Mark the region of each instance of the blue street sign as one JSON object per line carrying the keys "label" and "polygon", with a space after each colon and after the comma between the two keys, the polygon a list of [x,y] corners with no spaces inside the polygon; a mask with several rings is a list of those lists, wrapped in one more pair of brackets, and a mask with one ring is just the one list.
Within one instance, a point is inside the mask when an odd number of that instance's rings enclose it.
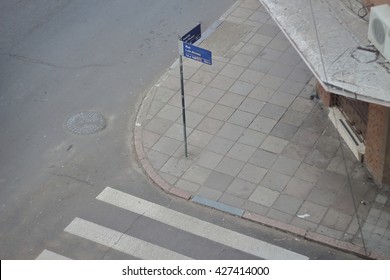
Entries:
{"label": "blue street sign", "polygon": [[212,65],[212,55],[211,51],[198,47],[194,45],[183,42],[183,53],[184,57],[185,57],[201,62],[205,64]]}
{"label": "blue street sign", "polygon": [[182,41],[186,43],[193,44],[198,40],[201,38],[201,25],[200,23],[191,30],[183,36],[182,37]]}

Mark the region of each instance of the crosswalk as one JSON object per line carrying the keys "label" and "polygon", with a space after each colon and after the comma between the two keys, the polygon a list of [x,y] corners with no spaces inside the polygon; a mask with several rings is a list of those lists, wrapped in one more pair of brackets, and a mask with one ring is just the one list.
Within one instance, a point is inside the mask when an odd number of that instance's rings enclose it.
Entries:
{"label": "crosswalk", "polygon": [[[306,256],[286,249],[222,227],[162,206],[107,186],[97,197],[96,199],[104,203],[142,216],[175,229],[183,234],[195,236],[197,240],[204,240],[199,243],[212,242],[241,252],[256,259],[267,259],[278,260],[282,259],[295,260],[304,260],[309,258]],[[169,260],[186,260],[195,259],[191,252],[181,253],[150,242],[84,219],[77,217],[63,230],[68,233],[77,238],[81,238],[134,257],[138,259]],[[36,259],[70,259],[50,250],[44,250]]]}

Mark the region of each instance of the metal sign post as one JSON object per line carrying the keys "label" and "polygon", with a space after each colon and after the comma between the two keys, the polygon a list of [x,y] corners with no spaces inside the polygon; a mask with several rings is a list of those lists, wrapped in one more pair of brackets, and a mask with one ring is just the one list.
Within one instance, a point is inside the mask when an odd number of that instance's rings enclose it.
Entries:
{"label": "metal sign post", "polygon": [[[188,157],[187,138],[186,127],[186,123],[185,104],[184,85],[183,63],[183,59],[182,52],[179,51],[180,55],[179,54],[180,68],[180,72],[181,92],[182,109],[183,127],[184,142],[185,150],[185,156]],[[179,44],[180,45],[183,43],[181,38],[179,35]],[[180,50],[180,46],[179,47]]]}
{"label": "metal sign post", "polygon": [[185,156],[188,157],[187,141],[186,124],[185,105],[184,86],[183,63],[183,56],[206,64],[211,65],[212,63],[212,53],[205,49],[193,45],[197,40],[201,38],[201,27],[200,23],[182,37],[179,36],[179,52],[180,70],[181,92],[182,106],[183,128],[184,136],[185,152]]}

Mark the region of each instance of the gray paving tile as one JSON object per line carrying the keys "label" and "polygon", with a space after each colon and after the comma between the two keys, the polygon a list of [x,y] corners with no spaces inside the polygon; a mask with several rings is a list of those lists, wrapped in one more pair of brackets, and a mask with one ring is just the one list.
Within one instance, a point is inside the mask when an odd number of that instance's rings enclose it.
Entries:
{"label": "gray paving tile", "polygon": [[337,152],[340,146],[340,142],[339,138],[336,138],[332,136],[326,135],[321,135],[318,139],[316,144],[316,148],[322,152],[326,154],[328,154],[332,156]]}
{"label": "gray paving tile", "polygon": [[255,21],[263,23],[265,23],[269,20],[270,16],[267,12],[259,11],[257,11],[249,17],[249,19]]}
{"label": "gray paving tile", "polygon": [[276,124],[277,122],[276,120],[261,116],[257,116],[250,125],[249,128],[263,133],[269,134],[272,130]]}
{"label": "gray paving tile", "polygon": [[183,190],[188,191],[192,193],[195,193],[199,190],[200,186],[201,185],[191,182],[181,179],[179,179],[175,184],[175,186]]}
{"label": "gray paving tile", "polygon": [[171,157],[168,160],[160,170],[162,172],[172,176],[179,177],[190,167],[191,163],[192,162],[186,159],[179,159]]}
{"label": "gray paving tile", "polygon": [[272,208],[294,216],[300,208],[304,201],[305,200],[296,197],[285,194],[281,194],[277,199],[272,206]]}
{"label": "gray paving tile", "polygon": [[[168,104],[176,107],[181,109],[182,107],[182,99],[180,94],[178,93],[177,93],[169,100]],[[195,99],[195,97],[187,94],[185,96],[185,108],[188,108]]]}
{"label": "gray paving tile", "polygon": [[283,192],[284,193],[302,199],[306,199],[314,187],[316,183],[305,181],[295,177],[292,177],[290,181],[288,183]]}
{"label": "gray paving tile", "polygon": [[150,150],[147,154],[149,160],[154,169],[158,170],[159,169],[164,165],[169,158],[169,156],[156,151]]}
{"label": "gray paving tile", "polygon": [[210,84],[211,87],[217,88],[223,90],[228,90],[233,84],[235,80],[236,79],[231,78],[221,75],[217,75],[214,79]]}
{"label": "gray paving tile", "polygon": [[235,9],[230,15],[241,18],[246,19],[250,17],[254,12],[253,10],[240,7],[239,7]]}
{"label": "gray paving tile", "polygon": [[272,67],[275,64],[272,62],[261,58],[257,58],[250,64],[249,68],[263,73],[267,73]]}
{"label": "gray paving tile", "polygon": [[255,147],[259,147],[267,136],[267,134],[253,130],[249,129],[246,129],[243,134],[237,141],[237,142]]}
{"label": "gray paving tile", "polygon": [[259,84],[260,84],[265,87],[277,90],[283,83],[285,81],[284,79],[273,75],[267,74],[266,74],[260,82]]}
{"label": "gray paving tile", "polygon": [[249,159],[256,150],[256,148],[254,147],[239,143],[235,143],[228,153],[227,152],[227,156],[244,162],[248,161]]}
{"label": "gray paving tile", "polygon": [[304,113],[310,113],[313,109],[316,103],[315,101],[308,99],[303,98],[298,96],[293,102],[290,107],[292,110]]}
{"label": "gray paving tile", "polygon": [[280,28],[274,25],[264,24],[257,30],[257,33],[263,34],[273,38],[274,37],[280,32]]}
{"label": "gray paving tile", "polygon": [[212,171],[204,183],[204,186],[221,191],[225,191],[233,180],[234,180],[234,177],[220,172],[214,171]]}
{"label": "gray paving tile", "polygon": [[173,155],[176,150],[180,147],[181,143],[180,141],[171,138],[165,137],[164,136],[160,138],[152,148],[154,150],[170,156]]}
{"label": "gray paving tile", "polygon": [[292,66],[285,65],[283,64],[276,63],[269,69],[268,74],[281,78],[286,79],[291,73],[294,69]]}
{"label": "gray paving tile", "polygon": [[275,190],[279,192],[282,192],[291,178],[290,176],[282,174],[273,170],[269,170],[269,171],[265,176],[261,182],[260,184],[265,187],[267,187],[273,190]]}
{"label": "gray paving tile", "polygon": [[255,85],[253,84],[242,81],[236,81],[231,87],[229,91],[240,95],[242,96],[246,96],[254,89]]}
{"label": "gray paving tile", "polygon": [[[193,76],[192,74],[191,81],[201,84],[206,85],[208,85],[215,76],[217,74],[215,74],[211,72],[205,71],[201,69],[199,69]],[[180,85],[180,80],[179,83]]]}
{"label": "gray paving tile", "polygon": [[273,165],[277,158],[277,155],[273,153],[260,149],[259,150],[258,148],[249,161],[251,163],[257,166],[269,169]]}
{"label": "gray paving tile", "polygon": [[226,191],[226,193],[230,194],[243,199],[248,199],[251,194],[252,194],[256,187],[256,185],[250,182],[237,178],[235,178],[231,184],[229,186]]}
{"label": "gray paving tile", "polygon": [[262,49],[262,48],[257,45],[252,44],[248,43],[247,43],[238,51],[241,53],[249,55],[255,57],[259,54]]}
{"label": "gray paving tile", "polygon": [[323,225],[330,228],[341,231],[346,231],[348,227],[352,220],[352,216],[347,215],[341,212],[337,211],[333,209],[329,209],[327,213],[323,219],[321,223]]}
{"label": "gray paving tile", "polygon": [[196,98],[188,108],[190,111],[204,115],[208,115],[206,114],[214,107],[215,103],[203,99],[197,98]]}
{"label": "gray paving tile", "polygon": [[236,110],[233,114],[229,119],[228,122],[231,123],[244,127],[248,127],[252,122],[256,115],[254,114],[239,110]]}
{"label": "gray paving tile", "polygon": [[187,144],[187,148],[188,158],[186,157],[184,153],[185,153],[184,141],[182,139],[182,143],[180,146],[173,155],[173,157],[180,159],[186,159],[190,161],[194,158],[195,158],[200,154],[202,149],[198,147],[197,147]]}
{"label": "gray paving tile", "polygon": [[254,59],[256,57],[251,56],[246,54],[238,53],[231,59],[230,63],[232,63],[232,64],[244,67],[248,67]]}
{"label": "gray paving tile", "polygon": [[288,224],[291,222],[294,217],[291,215],[284,212],[282,212],[278,210],[271,208],[267,214],[267,218],[268,217],[275,220]]}
{"label": "gray paving tile", "polygon": [[[216,74],[220,72],[226,65],[227,64],[226,61],[221,61],[217,59],[219,58],[214,56],[213,63],[212,65],[201,64],[203,65],[200,68],[205,71],[214,73]],[[199,62],[195,62],[198,64],[199,64]]]}
{"label": "gray paving tile", "polygon": [[275,38],[266,46],[272,49],[274,49],[283,52],[287,50],[291,44],[287,39],[283,39]]}
{"label": "gray paving tile", "polygon": [[142,133],[143,146],[147,148],[150,148],[160,139],[161,135],[157,134],[147,130],[143,130]]}
{"label": "gray paving tile", "polygon": [[249,97],[262,101],[267,102],[272,97],[275,92],[275,90],[261,86],[256,86],[249,95]]}
{"label": "gray paving tile", "polygon": [[182,176],[182,179],[196,183],[202,185],[211,173],[211,170],[209,169],[194,165],[191,165],[185,172]]}
{"label": "gray paving tile", "polygon": [[163,80],[160,84],[160,86],[166,88],[176,91],[180,89],[180,79],[176,77],[169,75],[168,75],[165,80]]}
{"label": "gray paving tile", "polygon": [[235,109],[238,108],[245,98],[245,96],[242,96],[234,93],[228,92],[226,93],[225,93],[219,101],[218,103],[222,105],[223,105],[235,108]]}
{"label": "gray paving tile", "polygon": [[289,80],[285,80],[279,88],[279,91],[282,92],[289,94],[295,95],[295,96],[299,95],[305,86],[305,84],[300,82],[297,82]]}
{"label": "gray paving tile", "polygon": [[253,98],[247,97],[241,104],[239,108],[240,110],[248,112],[253,114],[257,114],[261,111],[265,104],[265,102],[258,100]]}
{"label": "gray paving tile", "polygon": [[221,128],[217,134],[217,136],[223,137],[228,139],[230,140],[237,141],[243,134],[245,130],[245,128],[244,127],[229,123],[225,123],[222,128]]}
{"label": "gray paving tile", "polygon": [[246,69],[240,77],[239,80],[252,84],[256,85],[257,84],[261,81],[265,74],[261,72],[254,70],[250,69]]}
{"label": "gray paving tile", "polygon": [[[187,110],[186,111],[186,124],[187,128],[194,128],[198,126],[198,125],[202,120],[204,116],[205,115],[201,114]],[[179,117],[176,121],[176,123],[180,124],[184,124],[183,123],[182,117]]]}
{"label": "gray paving tile", "polygon": [[199,130],[193,130],[191,134],[189,135],[188,140],[188,144],[193,145],[193,146],[203,148],[207,146],[210,141],[213,137],[214,136],[210,134]]}
{"label": "gray paving tile", "polygon": [[[334,172],[342,175],[346,175],[351,173],[354,168],[356,163],[355,161],[345,160],[344,158],[340,157],[334,157],[330,162],[326,169],[326,170]],[[346,170],[346,165],[347,167],[348,168]],[[347,170],[348,169],[348,172],[347,174]]]}
{"label": "gray paving tile", "polygon": [[[187,81],[185,84],[185,95],[188,96],[188,95],[193,96],[195,97],[199,95],[201,91],[205,88],[205,85],[191,81]],[[180,96],[179,94],[176,95]],[[181,97],[180,98],[181,100]]]}
{"label": "gray paving tile", "polygon": [[307,146],[302,145],[297,143],[289,142],[284,149],[282,153],[284,155],[294,159],[302,161],[306,158],[307,154],[311,151],[312,148]]}
{"label": "gray paving tile", "polygon": [[273,119],[277,121],[282,117],[286,110],[286,108],[284,107],[268,103],[266,104],[265,104],[263,108],[259,114],[260,115],[268,118]]}
{"label": "gray paving tile", "polygon": [[213,169],[217,166],[222,159],[223,157],[223,155],[212,152],[207,150],[203,150],[200,154],[195,162],[198,165],[206,168]]}
{"label": "gray paving tile", "polygon": [[301,163],[301,161],[300,161],[286,157],[287,156],[280,155],[277,159],[272,167],[272,169],[281,173],[287,175],[291,176],[295,174],[296,170],[297,170]]}
{"label": "gray paving tile", "polygon": [[289,107],[296,97],[294,95],[282,93],[280,92],[276,92],[269,100],[268,102],[270,103],[284,107]]}
{"label": "gray paving tile", "polygon": [[274,136],[287,140],[289,140],[294,136],[298,129],[298,127],[290,125],[285,123],[280,122],[275,125],[270,134],[273,136]]}
{"label": "gray paving tile", "polygon": [[223,90],[207,86],[201,93],[199,96],[201,98],[215,103],[216,102],[224,95],[225,91]]}
{"label": "gray paving tile", "polygon": [[347,182],[347,176],[332,172],[328,171],[324,171],[317,181],[317,185],[321,187],[324,187],[335,191],[339,191]]}
{"label": "gray paving tile", "polygon": [[288,79],[294,81],[303,83],[307,83],[313,76],[312,72],[308,69],[303,69],[299,67],[296,67],[289,76]]}
{"label": "gray paving tile", "polygon": [[[179,141],[183,141],[184,137],[184,129],[182,124],[174,123],[167,131],[165,134],[165,136]],[[192,132],[192,129],[188,127],[186,128],[187,136]]]}
{"label": "gray paving tile", "polygon": [[300,145],[306,146],[312,148],[315,144],[320,136],[320,134],[315,133],[311,131],[304,129],[298,129],[297,133],[295,135],[291,140],[291,142],[296,143]]}
{"label": "gray paving tile", "polygon": [[277,154],[283,153],[282,152],[287,144],[288,144],[288,141],[284,139],[269,135],[263,142],[260,146],[261,149]]}
{"label": "gray paving tile", "polygon": [[153,116],[157,114],[166,103],[158,100],[153,100],[150,105],[149,109],[148,110],[148,115],[149,115]]}
{"label": "gray paving tile", "polygon": [[298,218],[313,222],[314,223],[319,224],[324,216],[327,210],[327,208],[309,201],[305,201],[298,212],[297,215]]}
{"label": "gray paving tile", "polygon": [[145,127],[145,129],[160,135],[164,134],[169,128],[172,124],[172,121],[156,117],[154,117]]}
{"label": "gray paving tile", "polygon": [[172,98],[172,97],[176,92],[176,91],[162,87],[158,87],[155,94],[154,99],[157,100],[161,101],[165,103]]}
{"label": "gray paving tile", "polygon": [[233,195],[227,194],[229,193],[224,193],[219,200],[219,202],[235,207],[239,208],[241,209],[244,204],[245,204],[246,200]]}
{"label": "gray paving tile", "polygon": [[158,173],[167,183],[171,185],[175,185],[176,181],[177,183],[178,178],[175,176],[167,174],[162,172],[158,172]]}
{"label": "gray paving tile", "polygon": [[282,122],[293,125],[299,127],[307,117],[309,115],[299,112],[295,111],[291,109],[288,109],[285,113],[281,119]]}
{"label": "gray paving tile", "polygon": [[207,146],[206,149],[217,153],[225,155],[228,152],[235,142],[222,137],[216,136],[214,136]]}
{"label": "gray paving tile", "polygon": [[249,198],[249,200],[261,205],[268,207],[271,207],[277,198],[279,197],[280,193],[278,192],[265,187],[259,186],[258,186]]}
{"label": "gray paving tile", "polygon": [[235,110],[234,108],[218,104],[217,103],[209,113],[208,116],[218,120],[227,121],[233,113]]}
{"label": "gray paving tile", "polygon": [[247,163],[242,169],[240,173],[238,174],[238,178],[244,179],[245,180],[256,184],[260,183],[263,178],[267,172],[268,170],[264,168],[251,164]]}
{"label": "gray paving tile", "polygon": [[217,133],[224,123],[222,121],[207,117],[205,117],[200,123],[197,128],[197,129],[211,134],[215,134]]}
{"label": "gray paving tile", "polygon": [[318,224],[311,222],[301,218],[296,217],[292,220],[291,224],[300,228],[310,231],[315,232],[318,226]]}
{"label": "gray paving tile", "polygon": [[[257,33],[255,34],[254,34],[248,42],[248,43],[261,46],[265,46],[269,44],[269,42],[274,38],[272,37]],[[261,53],[260,54],[261,56]]]}
{"label": "gray paving tile", "polygon": [[217,171],[219,171],[226,174],[234,176],[237,176],[238,174],[241,170],[245,163],[241,161],[232,158],[226,157],[224,157],[215,169]]}
{"label": "gray paving tile", "polygon": [[[258,57],[259,57],[266,60],[270,61],[275,62],[279,59],[282,53],[282,52],[266,47],[259,53]],[[294,71],[289,75],[291,76]],[[295,77],[294,75],[293,77]],[[298,70],[297,71],[298,73]]]}
{"label": "gray paving tile", "polygon": [[277,62],[285,65],[294,67],[302,60],[300,56],[296,53],[294,53],[284,52],[280,57]]}
{"label": "gray paving tile", "polygon": [[221,75],[236,79],[242,74],[245,69],[244,67],[236,65],[231,64],[227,64],[221,71],[220,73]]}
{"label": "gray paving tile", "polygon": [[332,159],[333,155],[328,153],[324,153],[324,152],[317,150],[319,149],[314,149],[309,153],[304,161],[306,163],[310,165],[325,169],[328,165]]}
{"label": "gray paving tile", "polygon": [[328,207],[332,205],[336,199],[337,194],[335,191],[322,187],[315,187],[311,192],[308,197],[308,200],[323,206]]}
{"label": "gray paving tile", "polygon": [[197,195],[202,197],[207,198],[212,200],[217,201],[219,200],[223,193],[220,191],[206,187],[203,186],[198,190]]}
{"label": "gray paving tile", "polygon": [[307,163],[302,163],[295,174],[295,177],[299,178],[303,180],[311,182],[316,183],[324,171],[325,170],[306,164]]}

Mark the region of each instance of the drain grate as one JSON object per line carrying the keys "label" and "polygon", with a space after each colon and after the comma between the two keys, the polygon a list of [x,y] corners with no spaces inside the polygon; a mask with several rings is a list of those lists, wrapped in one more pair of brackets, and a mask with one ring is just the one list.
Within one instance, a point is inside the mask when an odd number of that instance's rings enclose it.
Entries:
{"label": "drain grate", "polygon": [[97,132],[105,128],[106,124],[104,117],[100,114],[95,112],[79,112],[69,118],[66,122],[66,126],[69,131],[75,134],[83,135],[92,134]]}

